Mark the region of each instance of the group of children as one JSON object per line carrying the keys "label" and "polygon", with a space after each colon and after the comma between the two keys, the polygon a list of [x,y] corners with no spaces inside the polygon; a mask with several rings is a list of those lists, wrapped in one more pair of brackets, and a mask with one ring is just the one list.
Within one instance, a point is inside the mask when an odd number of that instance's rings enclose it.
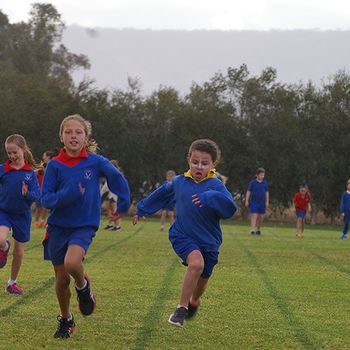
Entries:
{"label": "group of children", "polygon": [[[127,181],[117,166],[107,159],[95,153],[97,145],[91,137],[91,124],[78,114],[64,118],[59,129],[59,138],[63,145],[59,153],[47,163],[41,190],[34,169],[36,164],[23,136],[17,134],[9,136],[4,143],[9,160],[0,167],[0,268],[5,267],[11,243],[8,237],[11,229],[14,243],[11,273],[6,290],[12,294],[20,294],[24,292],[17,284],[17,278],[22,261],[25,244],[30,239],[31,205],[34,201],[50,211],[47,221],[47,236],[46,244],[48,256],[52,263],[55,276],[55,289],[60,311],[57,329],[53,336],[62,339],[70,337],[75,328],[75,321],[70,307],[71,291],[69,285],[73,277],[80,312],[85,316],[92,315],[96,306],[96,298],[92,290],[91,282],[84,268],[83,261],[99,226],[101,194],[99,184],[101,176],[105,178],[108,191],[117,196],[112,198],[116,205],[110,207],[109,218],[116,226],[122,216],[127,213],[130,206],[130,190]],[[175,326],[183,326],[185,320],[194,317],[201,303],[201,299],[218,259],[222,238],[220,220],[232,217],[237,209],[231,194],[219,179],[215,169],[220,161],[220,150],[214,141],[200,138],[191,144],[187,156],[188,171],[176,176],[174,172],[168,172],[166,182],[137,204],[137,211],[131,220],[135,226],[140,218],[162,210],[161,230],[163,230],[166,213],[170,214],[171,226],[169,230],[169,239],[175,252],[187,266],[178,304],[168,321]],[[269,202],[269,194],[264,169],[259,168],[255,178],[249,185],[245,203],[251,213],[251,233],[258,236]],[[311,198],[305,185],[294,198],[298,220],[298,233],[302,236],[305,213],[309,208]],[[345,208],[350,207],[350,185],[348,181],[348,191],[343,200]],[[350,218],[350,210],[344,209],[344,220]]]}

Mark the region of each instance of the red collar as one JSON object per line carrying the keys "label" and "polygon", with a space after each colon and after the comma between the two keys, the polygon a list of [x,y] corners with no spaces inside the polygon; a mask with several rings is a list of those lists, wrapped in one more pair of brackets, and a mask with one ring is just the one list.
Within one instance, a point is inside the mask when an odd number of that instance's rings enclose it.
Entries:
{"label": "red collar", "polygon": [[85,148],[82,149],[80,154],[76,157],[73,157],[69,156],[64,148],[62,148],[58,156],[53,158],[53,159],[58,161],[68,166],[73,166],[78,164],[83,159],[88,157],[88,153]]}
{"label": "red collar", "polygon": [[21,170],[32,170],[32,169],[28,164],[26,161],[24,165],[22,168],[17,169],[12,167],[11,165],[11,161],[9,160],[7,160],[4,165],[4,168],[5,172]]}

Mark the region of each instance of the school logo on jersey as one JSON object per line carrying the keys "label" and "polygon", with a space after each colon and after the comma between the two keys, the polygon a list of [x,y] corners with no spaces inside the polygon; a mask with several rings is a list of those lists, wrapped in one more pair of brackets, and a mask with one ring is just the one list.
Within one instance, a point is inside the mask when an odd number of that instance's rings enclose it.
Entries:
{"label": "school logo on jersey", "polygon": [[84,172],[84,178],[88,180],[91,180],[92,176],[92,169],[85,169]]}
{"label": "school logo on jersey", "polygon": [[32,179],[32,174],[25,174],[24,179],[24,181],[31,181]]}

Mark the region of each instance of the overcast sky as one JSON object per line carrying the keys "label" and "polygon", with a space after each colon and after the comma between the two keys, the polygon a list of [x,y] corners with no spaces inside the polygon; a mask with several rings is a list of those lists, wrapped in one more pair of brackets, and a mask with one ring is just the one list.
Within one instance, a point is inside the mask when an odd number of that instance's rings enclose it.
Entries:
{"label": "overcast sky", "polygon": [[[250,30],[292,29],[350,30],[350,0],[344,0],[97,0],[54,0],[49,2],[53,4],[61,14],[63,19],[67,25],[76,24],[88,27],[102,27],[152,29],[183,29],[188,30],[199,29]],[[8,15],[11,23],[28,19],[28,14],[32,0],[0,0],[0,9]]]}

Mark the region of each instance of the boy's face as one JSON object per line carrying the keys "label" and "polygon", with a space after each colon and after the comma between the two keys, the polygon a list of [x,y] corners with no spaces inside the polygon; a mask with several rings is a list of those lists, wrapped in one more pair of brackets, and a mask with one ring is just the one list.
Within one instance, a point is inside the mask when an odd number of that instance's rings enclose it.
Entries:
{"label": "boy's face", "polygon": [[211,169],[214,168],[214,164],[211,155],[205,152],[197,151],[199,150],[194,150],[191,154],[188,160],[189,167],[192,175],[193,177],[196,181],[200,181],[206,177]]}
{"label": "boy's face", "polygon": [[264,179],[265,175],[265,173],[264,172],[260,172],[260,173],[256,175],[256,177],[258,181],[262,181]]}
{"label": "boy's face", "polygon": [[350,181],[349,181],[346,186],[347,190],[350,191]]}

